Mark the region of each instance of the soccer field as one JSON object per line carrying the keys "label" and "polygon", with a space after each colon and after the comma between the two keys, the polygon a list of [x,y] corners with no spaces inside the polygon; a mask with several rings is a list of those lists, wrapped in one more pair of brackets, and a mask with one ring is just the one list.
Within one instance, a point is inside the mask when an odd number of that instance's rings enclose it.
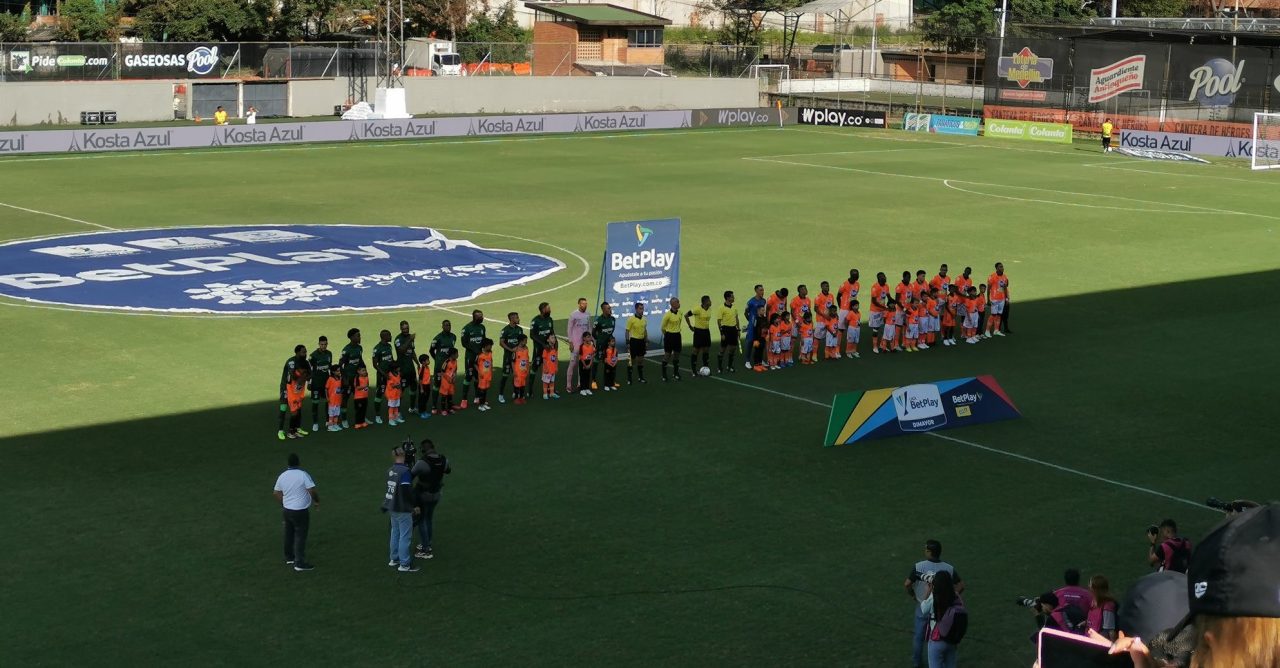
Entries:
{"label": "soccer field", "polygon": [[[1173,516],[1193,540],[1217,520],[1203,497],[1271,499],[1277,460],[1271,427],[1280,357],[1271,351],[1280,284],[1276,175],[1227,164],[1162,163],[1101,154],[1092,142],[1058,147],[989,139],[795,127],[0,159],[3,240],[118,229],[237,224],[373,224],[439,227],[455,238],[551,255],[566,267],[544,279],[445,308],[278,317],[125,314],[0,301],[0,330],[7,336],[5,413],[0,414],[1,665],[618,665],[908,665],[912,607],[900,585],[928,538],[938,538],[965,580],[972,624],[959,658],[967,666],[1030,666],[1032,621],[1012,600],[1058,586],[1064,567],[1108,575],[1119,593],[1146,570],[1145,526]],[[683,303],[732,288],[743,305],[753,286],[837,285],[857,266],[867,291],[876,274],[970,265],[981,279],[1001,260],[1010,274],[1013,336],[976,345],[889,356],[863,353],[862,359],[661,384],[654,364],[643,387],[408,422],[281,443],[275,436],[276,386],[292,346],[361,327],[367,354],[378,332],[408,318],[424,347],[442,320],[480,307],[492,319],[517,309],[528,326],[539,301],[551,302],[559,333],[577,297],[595,298],[605,222],[681,217]],[[834,393],[983,374],[994,374],[1023,414],[1019,420],[833,448],[820,446]],[[417,573],[399,575],[386,566],[387,520],[379,511],[389,448],[407,436],[433,438],[454,465],[436,516],[436,555]],[[279,509],[269,493],[289,451],[298,452],[322,494],[307,548],[316,571],[296,574],[281,564]]]}

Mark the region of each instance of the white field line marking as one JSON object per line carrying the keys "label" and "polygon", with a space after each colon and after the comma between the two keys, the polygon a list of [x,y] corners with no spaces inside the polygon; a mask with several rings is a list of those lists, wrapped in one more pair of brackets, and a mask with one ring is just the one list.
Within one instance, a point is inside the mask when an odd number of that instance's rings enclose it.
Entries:
{"label": "white field line marking", "polygon": [[756,156],[751,156],[755,158],[805,157],[812,156],[835,155],[850,155],[901,152],[935,151],[952,149],[969,148],[965,145],[949,145],[951,146],[939,147],[925,146],[917,148],[876,149],[866,150],[834,151],[827,152],[779,154]]}
{"label": "white field line marking", "polygon": [[888,141],[907,142],[973,148],[1047,154],[1063,157],[1079,157],[1066,150],[1055,150],[1039,149],[1015,146],[1006,146],[974,142],[957,142],[932,139],[899,137],[875,134],[879,130],[872,130],[866,133],[860,133],[852,134],[844,132],[805,129],[801,128],[789,128],[788,131],[837,136],[852,139],[870,139],[882,141]]}
{"label": "white field line marking", "polygon": [[1191,214],[1202,215],[1206,212],[1190,210],[1155,209],[1085,204],[1080,203],[1062,202],[1054,200],[1025,198],[989,193],[961,188],[952,184],[950,180],[943,180],[943,185],[957,191],[982,196],[1022,202],[1049,204],[1076,207],[1147,213],[1182,214]]}
{"label": "white field line marking", "polygon": [[[370,309],[359,311],[346,311],[315,313],[249,314],[223,313],[172,313],[79,307],[13,301],[8,298],[0,298],[0,306],[9,306],[58,311],[115,315],[192,318],[225,318],[229,316],[241,318],[281,318],[351,316],[355,314],[386,313],[402,312],[406,309]],[[565,252],[583,264],[583,268],[578,276],[571,281],[526,295],[475,303],[470,306],[475,307],[526,299],[569,287],[585,279],[590,274],[590,264],[584,257],[566,248],[546,242],[498,233],[464,230],[453,228],[434,228],[442,231],[461,232],[469,234],[482,234],[519,240],[547,246]],[[470,316],[470,314],[436,306],[426,308]],[[505,325],[505,321],[495,321]]]}
{"label": "white field line marking", "polygon": [[[1274,188],[1274,184],[1263,181],[1205,174],[1152,170],[1102,163],[1088,163],[1082,166],[1140,173],[1162,176],[1186,177],[1200,179],[1210,179],[1262,185]],[[1198,165],[1202,168],[1206,165]]]}
{"label": "white field line marking", "polygon": [[[1127,489],[1163,498],[1207,510],[1203,504],[1147,488],[1104,477],[1021,454],[984,445],[934,432],[926,432],[922,435],[941,439],[991,453],[1003,455],[1029,463],[1035,464]],[[738,386],[813,405],[830,411],[830,404],[791,394],[718,376],[710,376],[711,379]]]}
{"label": "white field line marking", "polygon": [[107,226],[83,220],[45,211],[37,210],[6,203],[0,201],[0,206],[29,213],[51,217],[99,228],[108,231],[120,231],[116,228]]}
{"label": "white field line marking", "polygon": [[1148,201],[1121,196],[1096,193],[1084,193],[1027,186],[968,181],[956,179],[945,179],[941,177],[897,173],[834,165],[825,165],[773,159],[745,157],[742,160],[824,169],[829,169],[880,176],[923,180],[941,183],[947,181],[972,185],[1026,190],[1058,194],[1122,200],[1122,201],[1160,206],[1170,206],[1193,211],[1255,217],[1271,220],[1280,220],[1280,217],[1262,214],[1175,203]]}
{"label": "white field line marking", "polygon": [[128,152],[0,159],[0,166],[17,163],[99,159],[198,155],[202,156],[216,156],[252,153],[268,153],[302,151],[334,150],[346,148],[368,148],[448,146],[474,144],[519,143],[569,140],[600,140],[708,134],[720,134],[763,131],[769,128],[758,127],[676,131],[655,131],[635,133],[591,135],[546,135],[534,137],[507,137],[487,139],[445,140],[426,139],[413,141],[332,142],[322,144],[261,148],[225,147],[229,150],[212,150],[208,148],[181,151],[165,150],[142,152]]}

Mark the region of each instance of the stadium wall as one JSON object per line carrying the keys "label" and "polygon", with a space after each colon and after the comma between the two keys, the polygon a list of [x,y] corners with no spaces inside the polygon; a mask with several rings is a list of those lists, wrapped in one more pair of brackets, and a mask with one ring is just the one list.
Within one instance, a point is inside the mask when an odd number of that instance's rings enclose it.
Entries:
{"label": "stadium wall", "polygon": [[[752,107],[759,105],[759,93],[755,79],[597,77],[471,77],[467,78],[410,78],[405,81],[408,109],[411,114],[535,113]],[[195,81],[151,80],[147,81],[0,83],[0,126],[58,125],[79,123],[79,112],[106,110],[116,111],[120,123],[173,120],[175,83],[185,83],[191,91]],[[347,79],[319,79],[289,81],[289,115],[294,117],[332,115],[334,107],[347,99]],[[227,107],[238,118],[243,110]]]}

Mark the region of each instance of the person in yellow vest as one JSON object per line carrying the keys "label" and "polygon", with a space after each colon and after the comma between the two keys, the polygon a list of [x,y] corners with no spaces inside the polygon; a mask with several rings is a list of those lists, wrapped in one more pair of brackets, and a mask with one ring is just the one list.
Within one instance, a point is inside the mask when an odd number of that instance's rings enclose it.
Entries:
{"label": "person in yellow vest", "polygon": [[227,125],[228,115],[223,106],[218,106],[215,112],[214,117],[215,125]]}
{"label": "person in yellow vest", "polygon": [[1108,117],[1101,126],[1101,133],[1103,152],[1112,152],[1111,141],[1114,129],[1114,125]]}

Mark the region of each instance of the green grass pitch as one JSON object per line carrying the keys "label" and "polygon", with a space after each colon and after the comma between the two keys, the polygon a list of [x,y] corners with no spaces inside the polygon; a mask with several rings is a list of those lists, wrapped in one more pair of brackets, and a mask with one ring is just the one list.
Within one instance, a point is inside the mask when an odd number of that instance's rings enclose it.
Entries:
{"label": "green grass pitch", "polygon": [[[965,579],[973,623],[959,656],[969,666],[1029,666],[1031,621],[1011,600],[1057,585],[1066,566],[1108,575],[1120,591],[1146,570],[1144,527],[1170,515],[1195,539],[1216,515],[1186,502],[1208,496],[1269,498],[1277,462],[1272,429],[1280,357],[1273,352],[1280,274],[1276,176],[1229,165],[1168,164],[1101,155],[1092,143],[1057,147],[988,139],[801,128],[733,130],[15,159],[1,160],[0,237],[10,239],[118,228],[259,223],[356,223],[436,226],[481,243],[509,234],[503,245],[554,254],[568,265],[552,277],[479,300],[490,317],[548,300],[562,320],[578,296],[595,297],[605,221],[671,217],[683,219],[682,283],[686,305],[703,293],[841,281],[850,267],[861,269],[865,290],[876,273],[972,265],[982,278],[1002,259],[1011,278],[1014,336],[978,345],[706,380],[647,386],[442,418],[281,443],[275,439],[275,382],[292,345],[356,326],[371,333],[405,318],[426,338],[454,313],[432,310],[263,318],[124,315],[0,304],[6,387],[0,424],[0,665],[93,665],[810,665],[907,666],[911,610],[900,584],[927,537],[939,538]],[[838,392],[993,373],[1024,414],[1020,420],[920,436],[823,449],[827,403]],[[437,557],[412,576],[388,572],[386,519],[378,511],[388,449],[408,434],[433,438],[455,464],[437,515]],[[269,490],[290,449],[298,451],[322,494],[308,546],[316,571],[297,575],[280,563],[280,515]]]}

